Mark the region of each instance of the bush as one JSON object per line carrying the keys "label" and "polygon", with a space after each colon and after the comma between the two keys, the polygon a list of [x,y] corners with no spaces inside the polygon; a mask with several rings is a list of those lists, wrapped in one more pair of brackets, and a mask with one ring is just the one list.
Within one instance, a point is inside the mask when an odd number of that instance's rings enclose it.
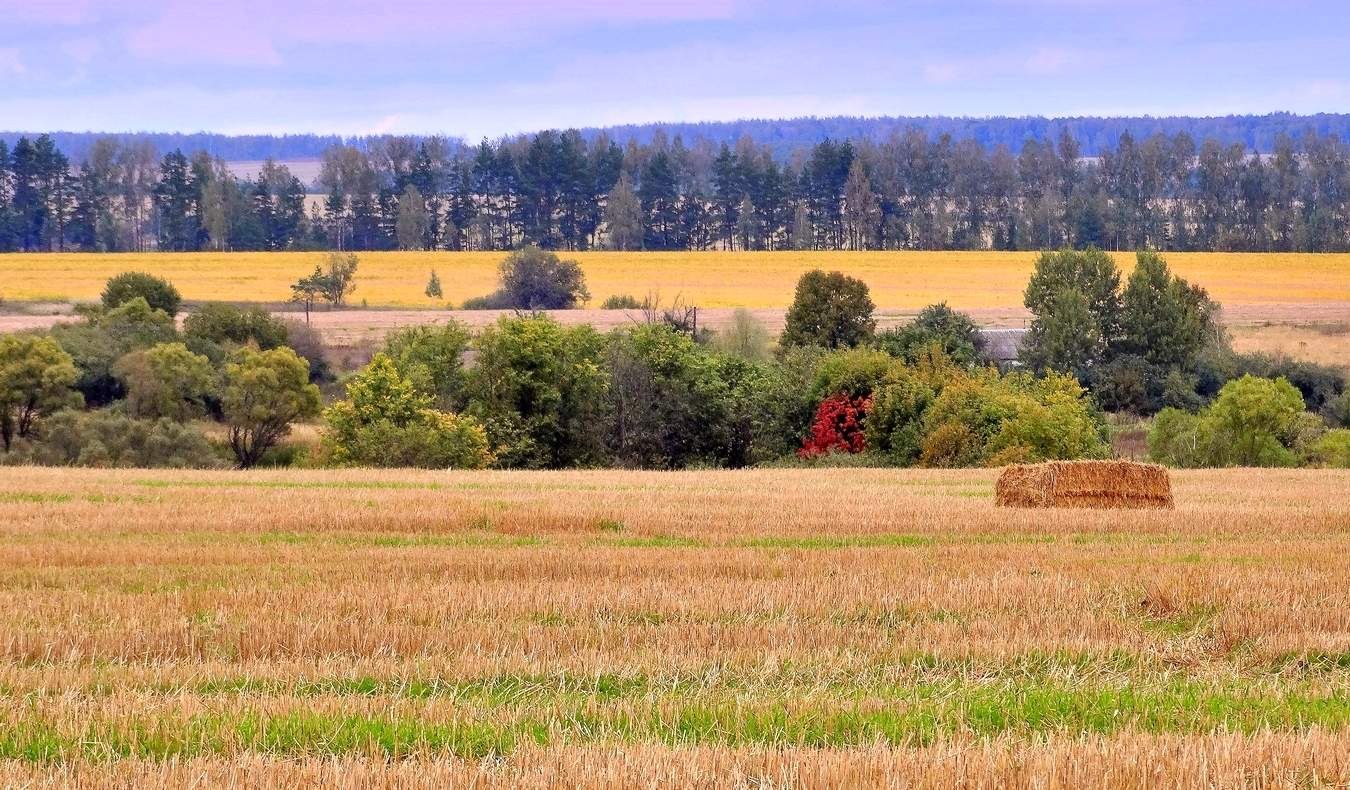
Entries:
{"label": "bush", "polygon": [[872,337],[875,327],[873,317],[874,306],[865,283],[836,271],[828,274],[821,270],[814,270],[803,275],[797,285],[794,300],[786,316],[786,323],[781,342],[784,346],[819,346],[831,349],[857,346]]}
{"label": "bush", "polygon": [[903,327],[884,331],[876,336],[876,347],[893,356],[915,363],[922,354],[937,350],[959,365],[973,367],[979,360],[979,354],[984,345],[984,340],[977,325],[968,315],[953,310],[944,303],[924,307],[914,321]]}
{"label": "bush", "polygon": [[388,355],[378,354],[367,368],[355,375],[347,386],[348,399],[334,404],[323,413],[329,427],[324,438],[324,450],[333,463],[391,467],[455,468],[483,468],[492,462],[486,431],[474,418],[429,409],[430,395],[419,392],[412,382],[401,375]]}
{"label": "bush", "polygon": [[464,309],[517,309],[534,310],[573,309],[590,298],[579,263],[572,260],[562,260],[555,254],[535,246],[529,246],[511,253],[500,265],[500,287],[493,295],[465,301]]}
{"label": "bush", "polygon": [[904,465],[917,462],[926,466],[972,466],[1061,459],[1106,457],[1109,453],[1105,420],[1087,398],[1085,392],[1072,377],[1059,375],[1035,378],[1026,374],[1001,375],[990,369],[966,372],[939,357],[914,366],[894,368],[875,392],[867,426],[869,445],[893,463]]}
{"label": "bush", "polygon": [[174,320],[164,311],[151,308],[144,298],[136,297],[110,310],[89,311],[84,322],[79,324],[62,324],[52,327],[51,334],[73,359],[79,375],[75,385],[90,405],[106,404],[122,396],[123,390],[112,369],[116,361],[127,353],[159,344],[177,342],[178,335]]}
{"label": "bush", "polygon": [[78,405],[81,399],[72,389],[78,374],[71,357],[52,338],[33,335],[0,335],[0,450],[9,451],[15,438],[30,437],[41,418],[64,407]]}
{"label": "bush", "polygon": [[287,332],[286,344],[308,363],[311,382],[317,383],[329,381],[334,377],[327,356],[328,351],[321,334],[307,323],[294,319],[280,319]]}
{"label": "bush", "polygon": [[1329,411],[1329,415],[1335,424],[1339,425],[1346,428],[1350,428],[1350,387],[1348,387],[1332,405]]}
{"label": "bush", "polygon": [[150,274],[141,272],[125,272],[108,280],[101,295],[101,301],[104,307],[110,310],[123,305],[136,298],[142,298],[153,309],[162,311],[171,317],[176,316],[180,308],[182,299],[176,288],[166,280]]}
{"label": "bush", "polygon": [[222,466],[221,458],[204,435],[194,427],[168,419],[150,420],[136,419],[114,410],[84,412],[66,410],[53,415],[45,424],[40,438],[31,444],[23,460],[36,464],[61,466],[209,468]]}
{"label": "bush", "polygon": [[1321,464],[1328,467],[1350,469],[1350,430],[1344,429],[1328,430],[1313,446],[1312,451],[1313,457]]}
{"label": "bush", "polygon": [[1248,375],[1225,385],[1212,405],[1205,411],[1193,415],[1174,409],[1164,409],[1157,417],[1148,439],[1150,454],[1157,462],[1180,467],[1294,466],[1307,454],[1320,431],[1319,421],[1307,419],[1302,398],[1297,390],[1285,379],[1263,379]]}
{"label": "bush", "polygon": [[457,322],[451,321],[439,326],[411,326],[391,332],[386,338],[385,353],[403,377],[407,378],[418,391],[430,396],[433,407],[442,410],[456,410],[462,407],[462,393],[464,382],[463,357],[469,346],[471,338],[469,330]]}
{"label": "bush", "polygon": [[180,421],[201,415],[205,411],[207,399],[218,391],[216,372],[206,357],[192,352],[182,343],[156,345],[146,350],[134,351],[120,358],[114,365],[113,372],[126,390],[128,411],[133,417],[152,418],[167,418]]}
{"label": "bush", "polygon": [[862,453],[866,448],[866,438],[864,430],[864,421],[872,400],[868,397],[840,393],[824,399],[818,407],[810,431],[798,453],[800,458],[811,458],[832,453]]}
{"label": "bush", "polygon": [[243,309],[230,304],[214,302],[205,305],[188,315],[183,324],[183,332],[186,339],[216,344],[227,349],[252,344],[261,350],[268,350],[288,344],[288,325],[259,307]]}
{"label": "bush", "polygon": [[600,308],[606,310],[629,309],[643,309],[644,303],[633,296],[628,294],[621,295],[612,295],[606,298],[601,304]]}
{"label": "bush", "polygon": [[1251,353],[1233,355],[1228,376],[1229,380],[1248,375],[1268,379],[1285,379],[1297,389],[1309,411],[1330,416],[1334,414],[1339,400],[1346,390],[1345,376],[1340,369],[1278,354]]}
{"label": "bush", "polygon": [[[694,463],[720,464],[727,461],[729,436],[728,411],[730,406],[728,382],[721,377],[722,371],[748,376],[752,369],[740,366],[719,366],[717,360],[688,336],[662,324],[651,324],[612,334],[607,351],[606,443],[614,459],[624,466],[651,468],[678,468]],[[745,449],[738,449],[732,465],[743,465]]]}
{"label": "bush", "polygon": [[879,350],[861,348],[837,352],[824,357],[820,362],[812,389],[816,401],[829,396],[842,393],[854,397],[868,397],[873,391],[899,363],[893,357]]}
{"label": "bush", "polygon": [[712,344],[721,352],[754,361],[764,362],[771,358],[772,338],[767,328],[750,311],[743,308],[737,308],[733,313],[731,324],[715,334]]}
{"label": "bush", "polygon": [[565,327],[546,316],[505,317],[479,334],[472,345],[478,353],[465,381],[466,412],[478,418],[486,428],[499,464],[506,467],[545,468],[595,464],[603,457],[603,426],[600,420],[605,382],[602,359],[605,340],[589,326]]}

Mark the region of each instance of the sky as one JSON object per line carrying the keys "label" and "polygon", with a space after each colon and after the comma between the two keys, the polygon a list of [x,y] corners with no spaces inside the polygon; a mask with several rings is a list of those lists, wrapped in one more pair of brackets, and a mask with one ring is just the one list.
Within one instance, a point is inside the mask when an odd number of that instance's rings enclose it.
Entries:
{"label": "sky", "polygon": [[764,0],[499,0],[371,2],[348,0],[0,0],[0,129],[32,131],[207,131],[227,133],[441,133],[473,139],[542,129],[652,122],[841,115],[1210,115],[1271,112],[1350,112],[1350,3],[1345,0],[1110,0],[917,0],[913,2]]}

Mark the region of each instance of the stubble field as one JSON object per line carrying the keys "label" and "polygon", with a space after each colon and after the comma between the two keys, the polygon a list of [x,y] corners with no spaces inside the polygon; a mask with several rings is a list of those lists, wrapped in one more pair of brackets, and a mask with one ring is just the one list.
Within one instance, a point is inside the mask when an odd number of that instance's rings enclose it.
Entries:
{"label": "stubble field", "polygon": [[1175,512],[1004,511],[991,506],[994,471],[782,470],[680,472],[162,472],[22,468],[0,473],[0,783],[263,784],[288,783],[543,786],[560,784],[849,785],[1225,786],[1238,782],[1307,786],[1350,782],[1350,473],[1325,470],[1222,470],[1174,473]]}

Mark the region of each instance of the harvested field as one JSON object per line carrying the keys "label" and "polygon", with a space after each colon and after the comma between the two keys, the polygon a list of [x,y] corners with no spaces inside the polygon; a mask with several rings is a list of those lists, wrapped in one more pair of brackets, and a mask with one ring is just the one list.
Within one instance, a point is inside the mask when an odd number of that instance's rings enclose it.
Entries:
{"label": "harvested field", "polygon": [[383,471],[164,472],[3,468],[0,480],[0,786],[30,783],[156,785],[292,783],[531,786],[565,784],[922,785],[1304,786],[1350,782],[1350,502],[1350,471],[1221,470],[1174,473],[1175,511],[1006,510],[992,504],[996,471],[784,470],[678,472],[447,473]]}
{"label": "harvested field", "polygon": [[[782,308],[790,304],[798,276],[813,268],[837,269],[867,281],[874,303],[884,308],[915,309],[943,300],[962,310],[1019,308],[1037,252],[588,252],[564,254],[581,262],[595,305],[612,295],[657,293],[667,301],[677,298],[704,307]],[[108,277],[129,269],[145,270],[172,280],[187,300],[231,300],[273,303],[289,299],[289,285],[323,259],[324,253],[134,253],[0,254],[0,298],[19,302],[96,299]],[[1350,303],[1350,254],[1168,253],[1166,259],[1175,273],[1202,286],[1224,306],[1275,304]],[[501,252],[362,252],[352,302],[377,307],[432,308],[486,294],[495,289]],[[426,282],[433,267],[441,279],[445,300],[432,300],[423,295]],[[1115,253],[1116,260],[1127,272],[1134,262],[1133,253]]]}
{"label": "harvested field", "polygon": [[1031,508],[1040,507],[1116,509],[1129,508],[1171,509],[1174,505],[1168,473],[1162,466],[1117,460],[1088,461],[1057,461],[1038,464],[1009,466],[1001,472],[996,483],[995,501],[998,506]]}

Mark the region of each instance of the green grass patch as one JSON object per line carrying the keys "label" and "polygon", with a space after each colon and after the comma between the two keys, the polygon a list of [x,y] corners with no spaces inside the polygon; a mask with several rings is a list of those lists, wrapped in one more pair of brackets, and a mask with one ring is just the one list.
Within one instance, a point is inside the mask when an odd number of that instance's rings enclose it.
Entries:
{"label": "green grass patch", "polygon": [[742,547],[768,549],[833,549],[899,547],[920,547],[934,545],[934,538],[926,536],[899,534],[881,534],[877,535],[789,537],[765,537],[748,539],[735,544]]}
{"label": "green grass patch", "polygon": [[[582,693],[584,700],[559,699],[559,686],[491,682],[480,694],[491,699],[538,702],[504,711],[481,710],[466,703],[451,720],[398,713],[337,715],[298,711],[268,715],[246,709],[181,717],[121,713],[109,721],[96,718],[74,734],[64,734],[57,724],[32,711],[12,715],[0,728],[0,758],[37,762],[76,758],[162,760],[207,755],[236,756],[242,752],[282,758],[376,756],[392,759],[429,754],[474,759],[510,754],[519,744],[656,743],[685,746],[846,748],[878,743],[901,747],[931,744],[953,736],[1040,738],[1051,735],[1107,735],[1123,731],[1180,734],[1287,732],[1350,727],[1350,699],[1342,694],[1260,693],[1238,688],[1215,688],[1184,682],[1158,687],[1072,685],[1061,683],[980,683],[897,687],[894,696],[871,696],[854,700],[796,696],[791,698],[673,693],[634,698],[649,682],[641,677],[600,679],[566,691]],[[351,680],[346,692],[379,695],[385,688]]]}

